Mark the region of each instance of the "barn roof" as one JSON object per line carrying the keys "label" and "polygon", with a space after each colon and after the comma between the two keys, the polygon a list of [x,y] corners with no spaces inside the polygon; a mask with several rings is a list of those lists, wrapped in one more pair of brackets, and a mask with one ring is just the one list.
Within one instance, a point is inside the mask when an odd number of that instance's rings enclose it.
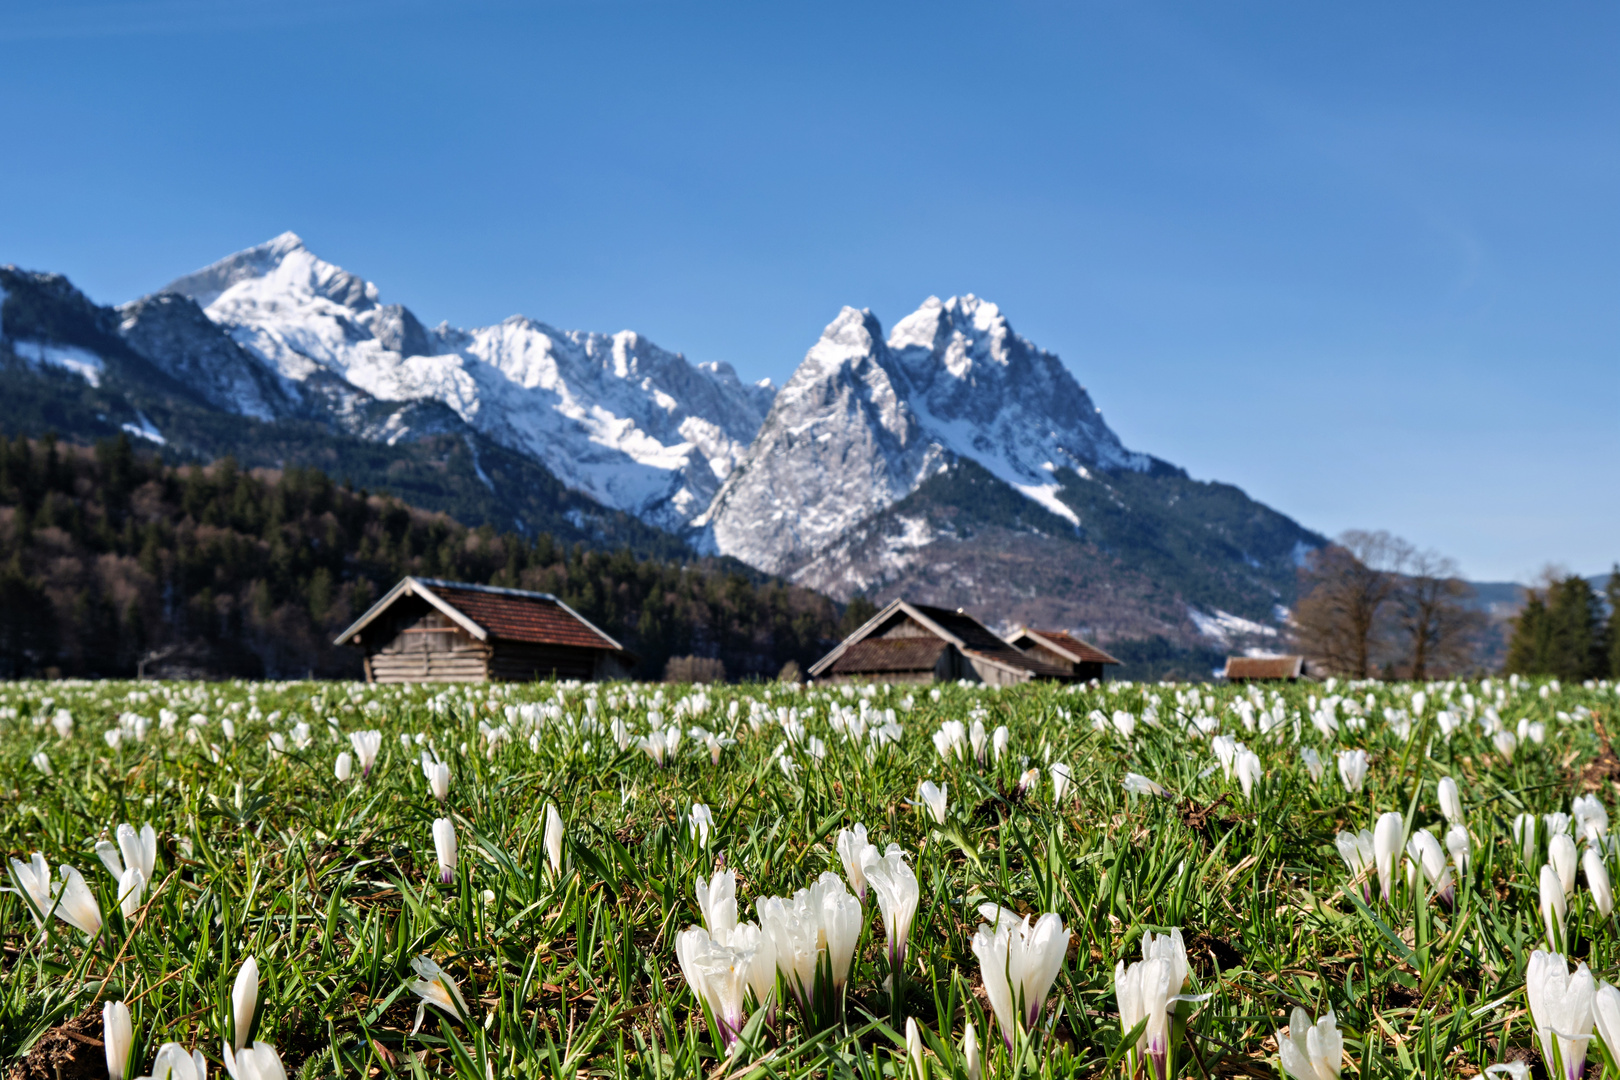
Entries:
{"label": "barn roof", "polygon": [[942,653],[949,649],[950,643],[937,637],[915,638],[869,638],[855,643],[841,654],[828,670],[834,674],[849,674],[863,672],[910,672],[934,670]]}
{"label": "barn roof", "polygon": [[1023,643],[1026,639],[1067,657],[1074,663],[1120,664],[1120,661],[1095,646],[1064,631],[1042,630],[1022,627],[1006,639],[1008,643],[1020,648],[1029,647]]}
{"label": "barn roof", "polygon": [[1228,657],[1223,675],[1229,679],[1270,679],[1277,680],[1298,679],[1303,673],[1304,657],[1296,655],[1259,657]]}
{"label": "barn roof", "polygon": [[621,645],[559,599],[550,594],[426,578],[405,577],[335,640],[336,645],[347,643],[397,601],[408,596],[419,596],[480,641],[491,639],[625,651]]}
{"label": "barn roof", "polygon": [[[846,674],[892,670],[918,670],[914,668],[876,667],[868,666],[887,654],[875,649],[858,648],[871,642],[895,640],[870,637],[898,614],[905,614],[940,641],[955,646],[964,653],[1006,668],[1045,678],[1072,678],[1071,672],[1043,662],[1008,644],[965,612],[911,603],[897,598],[810,668],[812,677],[831,672]],[[898,639],[916,641],[925,639]]]}

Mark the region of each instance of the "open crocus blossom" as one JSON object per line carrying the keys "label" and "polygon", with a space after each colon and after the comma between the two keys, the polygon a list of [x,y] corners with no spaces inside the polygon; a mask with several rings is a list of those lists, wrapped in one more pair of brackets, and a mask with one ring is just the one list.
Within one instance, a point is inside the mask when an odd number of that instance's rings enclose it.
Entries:
{"label": "open crocus blossom", "polygon": [[[1376,866],[1372,831],[1364,829],[1357,833],[1346,831],[1338,833],[1335,841],[1338,852],[1350,871],[1353,881],[1360,879]],[[1364,890],[1365,898],[1370,899],[1370,880]]]}
{"label": "open crocus blossom", "polygon": [[58,918],[93,938],[100,933],[103,921],[98,904],[79,871],[73,867],[64,865],[59,868],[61,882],[53,895],[54,910]]}
{"label": "open crocus blossom", "polygon": [[1301,758],[1305,765],[1313,783],[1319,782],[1325,771],[1325,765],[1317,751],[1310,747],[1306,747],[1301,750]]}
{"label": "open crocus blossom", "polygon": [[862,860],[865,849],[869,846],[865,825],[857,822],[853,827],[840,830],[836,840],[835,847],[843,867],[850,887],[858,898],[864,901],[867,889],[867,883],[862,866]]}
{"label": "open crocus blossom", "polygon": [[707,848],[711,831],[714,823],[711,809],[704,803],[693,803],[689,817],[689,829],[692,835],[697,838],[700,847]]}
{"label": "open crocus blossom", "polygon": [[791,898],[761,897],[756,903],[761,931],[771,940],[777,966],[811,1028],[819,1031],[843,1019],[843,994],[864,920],[860,901],[846,890],[842,879],[830,872],[823,872],[809,888],[800,889]]}
{"label": "open crocus blossom", "polygon": [[564,829],[560,814],[554,804],[548,803],[546,809],[546,820],[544,832],[544,843],[549,863],[554,875],[560,875],[562,871]]}
{"label": "open crocus blossom", "polygon": [[374,765],[381,748],[382,736],[376,729],[349,733],[349,738],[362,773],[362,777],[368,777]]}
{"label": "open crocus blossom", "polygon": [[1401,850],[1404,837],[1404,822],[1400,812],[1392,811],[1379,816],[1373,831],[1373,851],[1382,897],[1387,903],[1390,899],[1395,861]]}
{"label": "open crocus blossom", "polygon": [[1281,1066],[1293,1080],[1335,1080],[1340,1075],[1343,1059],[1343,1038],[1336,1026],[1336,1018],[1331,1008],[1314,1025],[1305,1009],[1295,1007],[1291,1015],[1288,1035],[1276,1032]]}
{"label": "open crocus blossom", "polygon": [[417,1009],[412,1034],[420,1030],[427,1006],[432,1005],[451,1017],[467,1022],[468,1008],[455,980],[430,958],[425,956],[418,956],[411,960],[410,965],[415,977],[407,983],[407,988],[421,999]]}
{"label": "open crocus blossom", "polygon": [[1032,926],[1027,917],[1018,921],[999,919],[994,930],[989,924],[981,924],[969,943],[980,964],[982,979],[1001,1033],[1008,1047],[1013,1048],[1017,1030],[1033,1031],[1051,987],[1062,967],[1071,935],[1057,913],[1044,913]]}
{"label": "open crocus blossom", "polygon": [[1576,833],[1583,839],[1589,842],[1600,842],[1608,830],[1608,820],[1606,811],[1600,799],[1595,795],[1577,796],[1572,802],[1571,813]]}
{"label": "open crocus blossom", "polygon": [[691,991],[710,1011],[728,1048],[734,1047],[746,1020],[746,995],[750,988],[750,972],[758,943],[758,938],[750,938],[751,945],[735,946],[716,941],[702,927],[692,927],[676,935],[675,948],[680,967]]}
{"label": "open crocus blossom", "polygon": [[49,864],[41,852],[34,852],[29,863],[25,864],[13,857],[10,862],[14,883],[14,891],[24,898],[25,905],[38,926],[42,928],[54,905]]}
{"label": "open crocus blossom", "polygon": [[1170,792],[1161,785],[1147,777],[1133,772],[1127,772],[1122,783],[1123,789],[1129,793],[1151,795],[1163,798],[1168,798],[1172,797]]}
{"label": "open crocus blossom", "polygon": [[890,972],[891,1018],[897,1020],[902,1010],[905,996],[904,985],[904,966],[911,927],[920,899],[920,886],[910,866],[905,862],[906,854],[899,845],[891,843],[882,857],[874,846],[868,846],[863,853],[863,870],[875,893],[884,923]]}
{"label": "open crocus blossom", "polygon": [[[207,1062],[200,1050],[194,1050],[189,1053],[178,1042],[168,1042],[160,1047],[155,1057],[151,1076],[139,1080],[207,1080]],[[273,1054],[275,1049],[268,1044],[257,1044],[255,1049],[268,1048]],[[238,1070],[242,1072],[243,1058],[237,1057]],[[258,1064],[259,1053],[254,1053],[255,1065]],[[257,1074],[261,1077],[267,1075],[262,1071]],[[280,1064],[278,1056],[275,1064]]]}
{"label": "open crocus blossom", "polygon": [[432,835],[441,884],[448,884],[454,880],[458,854],[458,841],[453,823],[447,818],[436,818],[432,825]]}
{"label": "open crocus blossom", "polygon": [[109,1080],[124,1080],[133,1038],[132,1020],[128,1009],[123,1001],[109,1001],[103,1005],[103,1041]]}
{"label": "open crocus blossom", "polygon": [[711,937],[720,944],[727,944],[730,936],[737,924],[738,915],[735,872],[729,868],[716,872],[706,884],[700,877],[695,884],[695,895],[706,928]]}
{"label": "open crocus blossom", "polygon": [[[1572,974],[1563,954],[1535,950],[1528,961],[1525,976],[1525,990],[1532,1018],[1549,1074],[1575,1080],[1584,1073],[1587,1046],[1593,1032],[1595,987],[1593,978],[1585,963],[1580,963]],[[1554,1061],[1562,1062],[1562,1070],[1554,1073]]]}
{"label": "open crocus blossom", "polygon": [[118,826],[115,832],[116,844],[105,840],[98,841],[95,846],[96,855],[115,879],[122,881],[129,869],[138,869],[143,882],[152,882],[155,872],[157,852],[157,838],[154,828],[148,823],[138,831],[131,825],[126,823]]}

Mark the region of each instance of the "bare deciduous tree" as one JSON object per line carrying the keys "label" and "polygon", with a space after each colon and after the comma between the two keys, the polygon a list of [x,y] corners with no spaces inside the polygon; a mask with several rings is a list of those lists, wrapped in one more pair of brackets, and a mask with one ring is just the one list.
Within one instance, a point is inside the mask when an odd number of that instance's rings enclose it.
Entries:
{"label": "bare deciduous tree", "polygon": [[1486,622],[1483,614],[1465,606],[1473,590],[1459,577],[1456,562],[1433,551],[1411,552],[1394,598],[1393,619],[1397,636],[1404,647],[1406,675],[1415,681],[1456,671],[1468,665],[1477,644],[1476,639]]}
{"label": "bare deciduous tree", "polygon": [[1337,542],[1311,554],[1300,573],[1300,598],[1295,615],[1296,632],[1305,651],[1327,668],[1358,678],[1365,678],[1373,671],[1377,630],[1385,607],[1399,586],[1399,571],[1411,548],[1385,532],[1353,530],[1342,533]]}

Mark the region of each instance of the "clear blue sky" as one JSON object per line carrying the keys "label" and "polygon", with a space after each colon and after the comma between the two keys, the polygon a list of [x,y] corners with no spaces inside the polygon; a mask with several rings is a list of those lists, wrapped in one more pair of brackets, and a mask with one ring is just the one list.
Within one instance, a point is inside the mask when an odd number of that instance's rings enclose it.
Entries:
{"label": "clear blue sky", "polygon": [[1314,528],[1383,527],[1454,556],[1475,579],[1528,578],[1549,560],[1591,574],[1620,556],[1620,7],[1603,4],[1362,3],[783,4],[208,2],[10,2],[0,23],[0,261],[64,272],[100,302],[119,302],[288,228],[430,322],[480,325],[519,311],[569,329],[635,329],[695,360],[728,360],[746,377],[784,379],[841,304],[871,307],[888,326],[930,294],[976,293],[999,302],[1018,330],[1066,359],[1127,443],[1244,489]]}

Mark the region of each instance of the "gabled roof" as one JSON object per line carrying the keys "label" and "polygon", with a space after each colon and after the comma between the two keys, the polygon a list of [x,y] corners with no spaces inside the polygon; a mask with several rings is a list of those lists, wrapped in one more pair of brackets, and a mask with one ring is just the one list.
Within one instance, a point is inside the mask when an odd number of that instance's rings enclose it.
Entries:
{"label": "gabled roof", "polygon": [[405,577],[334,640],[336,644],[346,644],[396,602],[407,596],[419,596],[480,642],[492,639],[625,651],[622,646],[552,594],[425,578]]}
{"label": "gabled roof", "polygon": [[869,638],[855,643],[843,653],[829,669],[833,674],[867,672],[905,672],[930,671],[935,668],[942,653],[950,647],[950,643],[935,637],[915,637],[911,638]]}
{"label": "gabled roof", "polygon": [[1296,655],[1259,657],[1228,657],[1223,675],[1229,679],[1299,679],[1303,673],[1304,657]]}
{"label": "gabled roof", "polygon": [[809,669],[810,676],[817,676],[836,667],[841,672],[859,670],[900,670],[857,666],[857,658],[867,656],[864,649],[847,666],[840,661],[853,649],[861,644],[897,614],[905,614],[937,638],[982,661],[986,661],[1006,669],[1048,678],[1072,678],[1072,673],[1041,661],[1008,644],[964,612],[913,604],[898,598],[889,604]]}
{"label": "gabled roof", "polygon": [[1028,648],[1026,641],[1039,645],[1067,658],[1073,663],[1121,664],[1120,661],[1095,646],[1063,631],[1039,630],[1021,626],[1017,631],[1007,637],[1005,641],[1017,648]]}

